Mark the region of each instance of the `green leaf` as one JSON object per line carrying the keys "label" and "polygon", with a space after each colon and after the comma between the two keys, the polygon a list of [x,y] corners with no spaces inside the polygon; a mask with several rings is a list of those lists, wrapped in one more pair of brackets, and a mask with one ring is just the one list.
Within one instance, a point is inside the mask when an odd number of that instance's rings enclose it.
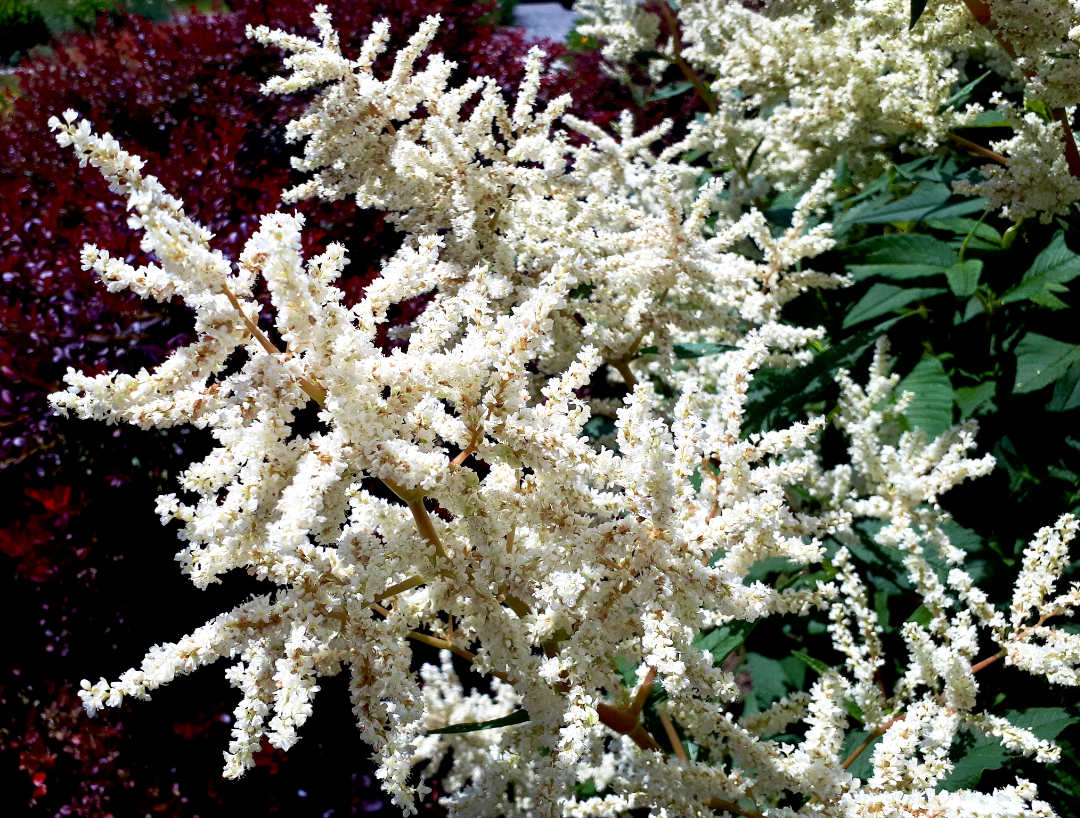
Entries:
{"label": "green leaf", "polygon": [[671,98],[680,95],[693,88],[692,82],[676,82],[661,87],[654,93],[646,99],[646,102],[653,102]]}
{"label": "green leaf", "polygon": [[961,420],[965,420],[975,414],[977,410],[992,400],[996,391],[996,384],[990,380],[974,386],[957,388],[954,392],[954,399],[960,411]]}
{"label": "green leaf", "polygon": [[528,722],[530,718],[529,713],[524,709],[518,709],[501,718],[478,722],[465,722],[427,731],[429,735],[440,734],[458,734],[498,728],[520,724]]}
{"label": "green leaf", "polygon": [[845,316],[842,327],[846,329],[864,321],[897,311],[914,301],[935,296],[947,291],[940,288],[908,288],[882,284],[874,284],[868,291],[851,309]]}
{"label": "green leaf", "polygon": [[[953,771],[940,785],[946,791],[976,787],[983,771],[999,769],[1004,766],[1010,755],[996,738],[978,735],[969,750],[956,764]],[[1029,730],[1042,740],[1053,740],[1067,727],[1080,720],[1063,708],[1030,708],[1023,711],[1008,711],[1004,715],[1012,724]]]}
{"label": "green leaf", "polygon": [[982,271],[983,261],[975,259],[970,259],[953,265],[945,271],[950,288],[957,297],[964,297],[972,295],[976,290]]}
{"label": "green leaf", "polygon": [[914,392],[915,398],[905,411],[904,416],[911,425],[923,429],[932,439],[951,427],[953,412],[953,390],[948,376],[940,359],[927,354],[897,386],[898,395],[904,392]]}
{"label": "green leaf", "polygon": [[[875,746],[883,737],[879,735],[873,739],[848,768],[848,772],[855,777],[864,780],[868,779],[872,776],[873,770],[872,758]],[[852,731],[846,735],[841,754],[841,758],[847,758],[865,741],[870,734],[866,731]]]}
{"label": "green leaf", "polygon": [[910,19],[909,30],[915,26],[922,14],[927,4],[927,0],[911,0],[910,7]]}
{"label": "green leaf", "polygon": [[1080,275],[1080,256],[1067,248],[1063,231],[1058,231],[1049,244],[1037,257],[1031,266],[1025,273],[1020,283],[1005,293],[1001,298],[1003,304],[1027,299],[1042,306],[1060,309],[1068,306],[1053,294],[1066,290],[1065,284]]}
{"label": "green leaf", "polygon": [[975,743],[956,763],[951,773],[938,786],[945,791],[953,791],[961,789],[971,789],[977,787],[982,774],[986,770],[1000,769],[1007,757],[1006,752],[998,741],[980,737]]}
{"label": "green leaf", "polygon": [[844,254],[871,264],[919,264],[937,267],[949,267],[957,262],[957,253],[950,244],[937,238],[923,234],[889,234],[865,239],[845,249]]}
{"label": "green leaf", "polygon": [[860,331],[817,355],[809,364],[790,370],[761,370],[751,383],[751,393],[744,419],[744,428],[758,430],[766,429],[779,418],[801,416],[803,407],[808,399],[812,400],[830,390],[835,383],[833,374],[837,368],[851,366],[875,340],[878,334],[887,331],[903,318],[892,318],[870,329]]}
{"label": "green leaf", "polygon": [[1015,725],[1029,730],[1039,738],[1043,740],[1053,740],[1070,725],[1080,721],[1080,717],[1072,715],[1065,708],[1055,707],[1037,707],[1026,709],[1022,711],[1009,711],[1005,715],[1008,720]]}
{"label": "green leaf", "polygon": [[992,226],[974,219],[956,217],[943,219],[927,219],[926,224],[928,228],[949,232],[959,236],[966,236],[970,234],[979,239],[983,239],[998,247],[1003,239],[1000,232]]}
{"label": "green leaf", "polygon": [[753,627],[753,623],[737,622],[715,628],[699,637],[692,643],[698,650],[711,652],[714,664],[720,664],[734,651],[741,646]]}
{"label": "green leaf", "polygon": [[845,269],[852,277],[854,281],[861,281],[873,277],[880,277],[892,280],[906,280],[941,274],[946,272],[948,268],[940,266],[921,264],[873,264],[871,265],[850,265]]}
{"label": "green leaf", "polygon": [[871,209],[853,215],[849,213],[842,220],[850,224],[882,224],[898,222],[917,222],[932,218],[938,219],[966,215],[984,210],[988,203],[982,198],[970,199],[951,205],[945,204],[952,194],[948,184],[933,182],[920,182],[910,195],[884,206]]}
{"label": "green leaf", "polygon": [[958,108],[970,95],[981,82],[993,72],[988,69],[986,72],[962,86],[953,93],[942,107],[938,111],[939,114],[950,108]]}
{"label": "green leaf", "polygon": [[909,616],[906,621],[915,623],[926,628],[932,622],[933,616],[929,609],[924,605],[919,605]]}
{"label": "green leaf", "polygon": [[793,651],[791,655],[798,659],[815,671],[821,676],[831,670],[831,666],[820,660],[813,657],[802,651]]}
{"label": "green leaf", "polygon": [[780,660],[773,659],[757,653],[747,653],[747,666],[750,673],[752,688],[754,692],[757,705],[762,709],[785,695],[788,689],[786,669]]}
{"label": "green leaf", "polygon": [[1011,127],[1010,122],[1000,111],[994,109],[992,110],[979,111],[971,122],[966,123],[962,126],[964,129],[973,128],[984,128]]}
{"label": "green leaf", "polygon": [[1053,396],[1047,406],[1047,411],[1067,411],[1080,405],[1080,360],[1069,367],[1064,376],[1056,382]]}
{"label": "green leaf", "polygon": [[710,342],[694,342],[690,343],[677,343],[673,345],[673,349],[677,358],[684,359],[703,357],[717,354],[738,349],[738,347],[734,346]]}
{"label": "green leaf", "polygon": [[1025,110],[1036,113],[1045,122],[1050,122],[1053,118],[1050,108],[1045,101],[1035,98],[1028,98],[1024,100]]}
{"label": "green leaf", "polygon": [[1071,366],[1080,360],[1080,346],[1063,342],[1035,333],[1027,333],[1020,341],[1016,348],[1017,366],[1014,392],[1022,394],[1037,390],[1061,378]]}

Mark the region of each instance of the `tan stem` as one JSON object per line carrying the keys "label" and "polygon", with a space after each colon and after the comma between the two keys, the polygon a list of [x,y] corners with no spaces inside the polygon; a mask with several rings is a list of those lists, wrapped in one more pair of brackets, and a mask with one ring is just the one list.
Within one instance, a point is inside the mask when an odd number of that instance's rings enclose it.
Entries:
{"label": "tan stem", "polygon": [[984,157],[1003,165],[1007,165],[1009,160],[1005,156],[957,134],[949,132],[948,136],[953,141],[962,147],[977,155]]}
{"label": "tan stem", "polygon": [[636,691],[635,696],[628,710],[635,720],[639,718],[657,676],[657,672],[655,667],[649,667],[648,672]]}
{"label": "tan stem", "polygon": [[378,602],[421,585],[426,581],[422,576],[414,576],[390,587],[373,598]]}
{"label": "tan stem", "polygon": [[682,762],[689,762],[689,759],[668,713],[662,709],[658,709],[657,714],[659,718],[675,754]]}
{"label": "tan stem", "polygon": [[[249,332],[268,354],[275,355],[282,355],[281,351],[270,341],[256,324],[245,313],[238,299],[228,286],[223,286],[221,292],[226,296],[230,303],[238,313],[242,321]],[[327,393],[325,389],[315,381],[305,377],[300,379],[299,384],[306,393],[321,406],[325,404]]]}
{"label": "tan stem", "polygon": [[633,390],[636,386],[638,381],[630,369],[628,361],[622,360],[613,362],[611,364],[621,376],[630,390]]}
{"label": "tan stem", "polygon": [[424,505],[423,498],[407,504],[412,514],[417,528],[420,533],[434,548],[438,556],[444,559],[449,559],[449,556],[439,537],[429,513]]}

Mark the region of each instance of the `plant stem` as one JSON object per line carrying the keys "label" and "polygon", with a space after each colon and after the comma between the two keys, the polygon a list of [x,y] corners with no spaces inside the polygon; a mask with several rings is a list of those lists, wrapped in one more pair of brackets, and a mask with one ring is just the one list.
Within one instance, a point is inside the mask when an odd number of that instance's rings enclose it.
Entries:
{"label": "plant stem", "polygon": [[688,757],[675,729],[670,717],[666,711],[658,708],[657,713],[663,727],[675,754],[682,762],[689,762]]}
{"label": "plant stem", "polygon": [[[268,354],[275,355],[282,355],[281,351],[270,341],[260,329],[245,313],[238,299],[228,286],[223,286],[222,291],[239,315],[242,321],[249,332]],[[321,406],[325,405],[327,393],[325,389],[315,381],[308,378],[301,378],[299,382],[302,389]]]}
{"label": "plant stem", "polygon": [[658,6],[668,28],[673,51],[673,63],[681,70],[685,77],[691,84],[711,114],[716,114],[718,109],[714,98],[711,92],[694,70],[683,58],[677,20],[667,0],[660,0]]}
{"label": "plant stem", "polygon": [[950,131],[947,136],[957,144],[973,153],[984,157],[1003,165],[1008,165],[1008,159],[1003,155]]}
{"label": "plant stem", "polygon": [[611,364],[624,380],[629,390],[633,390],[637,384],[637,379],[632,372],[627,361],[623,360],[621,361],[611,362]]}
{"label": "plant stem", "polygon": [[375,602],[379,602],[390,597],[423,584],[426,580],[422,577],[417,575],[392,586],[374,597]]}
{"label": "plant stem", "polygon": [[408,503],[408,507],[413,516],[417,528],[420,533],[434,548],[438,556],[444,559],[449,559],[449,555],[442,543],[432,521],[422,498]]}

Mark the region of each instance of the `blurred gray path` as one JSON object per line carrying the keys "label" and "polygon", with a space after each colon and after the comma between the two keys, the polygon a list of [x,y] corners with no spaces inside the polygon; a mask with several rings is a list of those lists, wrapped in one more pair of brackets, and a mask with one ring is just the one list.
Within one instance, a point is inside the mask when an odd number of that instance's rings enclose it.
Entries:
{"label": "blurred gray path", "polygon": [[515,7],[513,25],[524,28],[530,36],[545,37],[563,43],[571,29],[575,16],[573,12],[564,8],[558,2],[543,2],[541,3],[520,3]]}

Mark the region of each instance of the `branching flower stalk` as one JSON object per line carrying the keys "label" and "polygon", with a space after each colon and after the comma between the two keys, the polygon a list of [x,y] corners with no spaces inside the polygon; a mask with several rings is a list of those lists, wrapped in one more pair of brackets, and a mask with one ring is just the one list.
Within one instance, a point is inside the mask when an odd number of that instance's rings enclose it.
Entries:
{"label": "branching flower stalk", "polygon": [[[115,681],[83,682],[82,699],[91,714],[224,658],[239,696],[224,775],[242,776],[264,741],[287,751],[311,714],[319,678],[345,672],[361,740],[370,745],[384,789],[406,813],[438,769],[452,815],[618,815],[639,807],[686,816],[718,811],[747,816],[1044,816],[1052,813],[1024,780],[993,794],[938,789],[951,767],[947,749],[959,731],[975,731],[1048,762],[1057,748],[977,707],[973,666],[980,638],[993,638],[1009,663],[1058,684],[1078,684],[1079,638],[1045,622],[1080,605],[1080,589],[1053,596],[1077,522],[1069,516],[1040,531],[1028,549],[1008,617],[976,587],[946,533],[940,495],[991,470],[992,457],[971,457],[975,428],[969,422],[932,439],[897,425],[910,395],[898,395],[884,344],[879,344],[865,382],[841,372],[834,422],[847,442],[847,459],[826,467],[818,448],[824,417],[753,435],[744,430],[749,390],[758,368],[803,365],[823,331],[784,323],[781,308],[804,291],[846,283],[811,269],[807,260],[832,246],[829,225],[815,222],[833,187],[831,173],[814,179],[785,229],[774,234],[761,212],[721,210],[719,181],[702,186],[672,150],[652,150],[671,123],[638,134],[628,114],[609,132],[567,115],[568,98],[537,106],[543,55],[531,52],[516,99],[508,103],[494,83],[478,76],[452,85],[452,64],[427,51],[440,20],[426,21],[383,74],[374,67],[389,38],[380,22],[353,59],[343,54],[327,12],[314,13],[315,39],[258,27],[250,35],[285,52],[286,73],[266,84],[270,94],[316,90],[307,111],[288,126],[305,179],[284,197],[347,200],[384,212],[403,242],[353,307],[334,284],[348,263],[340,245],[303,258],[300,214],[266,214],[235,264],[211,247],[211,237],[134,157],[72,110],[49,122],[58,139],[124,196],[151,263],[137,267],[89,245],[81,259],[110,288],[161,300],[181,297],[194,314],[196,339],[149,373],[66,374],[66,390],[51,396],[57,412],[150,428],[189,423],[209,433],[215,445],[156,506],[163,523],[178,522],[180,568],[201,589],[239,568],[274,589],[221,614],[176,643],[159,645]],[[757,713],[742,713],[736,677],[695,641],[700,633],[818,611],[825,617],[837,661],[808,687]],[[890,691],[880,681],[886,656],[880,627],[848,552],[866,522],[876,522],[876,545],[897,554],[930,616],[903,626],[905,672]],[[866,732],[880,732],[868,780],[852,777],[842,751],[854,707]],[[392,304],[428,293],[427,308],[398,334],[405,344],[388,353],[375,343]],[[284,353],[258,328],[254,283],[264,281]],[[466,692],[450,660],[455,654],[491,680],[490,692]],[[752,580],[755,565],[783,559],[798,582]],[[528,720],[500,729],[439,733],[447,726],[503,719],[520,711]],[[643,723],[652,706],[675,752],[667,757]],[[440,663],[412,672],[413,644],[442,650]],[[607,439],[585,433],[594,413],[615,418]],[[313,430],[295,420],[312,399],[320,408]],[[712,354],[680,358],[677,344],[700,344]],[[926,558],[930,547],[949,564],[944,576]],[[598,795],[583,798],[574,787],[591,778]],[[793,486],[811,501],[792,505]],[[691,760],[678,733],[698,749]]]}

